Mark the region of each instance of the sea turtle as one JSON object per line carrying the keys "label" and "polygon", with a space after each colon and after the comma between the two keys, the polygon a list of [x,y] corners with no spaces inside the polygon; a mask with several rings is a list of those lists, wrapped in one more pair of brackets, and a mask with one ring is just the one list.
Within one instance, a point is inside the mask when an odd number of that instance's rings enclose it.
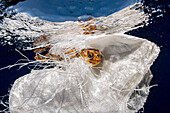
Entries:
{"label": "sea turtle", "polygon": [[[76,57],[79,58],[79,57],[85,61],[86,61],[90,64],[92,64],[92,66],[96,66],[100,64],[103,60],[104,57],[103,56],[102,51],[101,53],[98,49],[92,48],[86,48],[81,50],[80,52],[78,51],[74,48],[73,48],[68,51],[64,53],[70,56],[70,59],[72,59]],[[42,54],[42,50],[44,52],[43,50],[48,50],[50,49],[46,49],[42,48],[43,49],[37,49],[33,52],[37,53],[40,53],[33,58],[35,58],[37,60],[54,60],[61,61],[65,59],[60,55],[54,55],[50,53],[48,53],[44,55],[40,55],[41,52]]]}

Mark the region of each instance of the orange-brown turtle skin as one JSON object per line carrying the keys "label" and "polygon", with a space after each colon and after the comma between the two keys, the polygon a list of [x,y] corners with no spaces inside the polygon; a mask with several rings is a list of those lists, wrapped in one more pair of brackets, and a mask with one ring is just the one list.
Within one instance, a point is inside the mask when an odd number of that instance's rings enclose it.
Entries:
{"label": "orange-brown turtle skin", "polygon": [[80,56],[82,56],[84,60],[88,62],[94,66],[95,66],[99,65],[102,61],[103,60],[103,56],[101,52],[97,49],[88,48],[86,49],[82,49],[80,53]]}
{"label": "orange-brown turtle skin", "polygon": [[[74,48],[70,50],[65,53],[65,54],[69,54],[71,59],[76,57],[80,57],[80,55],[82,59],[88,62],[88,63],[94,65],[92,66],[96,66],[100,64],[103,60],[103,56],[101,52],[97,49],[90,48],[84,49],[83,49],[79,52]],[[43,57],[44,56],[40,56],[38,55],[34,57],[36,60],[43,60],[45,61],[49,59],[52,60],[54,60],[61,61],[65,59],[63,58],[59,55],[53,55],[49,53],[47,54]],[[38,53],[40,53],[44,51],[44,49],[37,49],[33,52]],[[41,50],[43,51],[38,51]]]}

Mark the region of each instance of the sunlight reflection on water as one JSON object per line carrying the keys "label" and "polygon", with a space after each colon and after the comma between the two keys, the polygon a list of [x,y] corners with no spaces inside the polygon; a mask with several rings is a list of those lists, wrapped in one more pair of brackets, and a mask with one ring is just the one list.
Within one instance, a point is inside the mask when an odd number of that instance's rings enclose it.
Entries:
{"label": "sunlight reflection on water", "polygon": [[90,15],[96,17],[102,16],[106,16],[122,9],[130,5],[134,4],[137,0],[120,0],[122,1],[114,0],[95,0],[91,1],[85,0],[62,0],[62,2],[59,0],[47,0],[49,1],[43,0],[34,0],[34,2],[31,1],[33,0],[26,0],[26,1],[18,3],[18,4],[14,6],[14,9],[18,9],[18,12],[26,12],[32,16],[37,17],[38,17],[41,19],[47,20],[50,21],[66,21],[73,20],[73,21],[77,20],[78,17],[84,15]]}

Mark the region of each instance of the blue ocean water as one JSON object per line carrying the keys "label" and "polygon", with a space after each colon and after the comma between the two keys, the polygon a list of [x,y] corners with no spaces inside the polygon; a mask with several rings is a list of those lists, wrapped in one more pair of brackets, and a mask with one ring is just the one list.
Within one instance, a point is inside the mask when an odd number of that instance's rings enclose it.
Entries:
{"label": "blue ocean water", "polygon": [[[157,44],[161,48],[161,52],[154,64],[151,68],[151,70],[154,76],[151,82],[151,85],[158,84],[158,87],[151,88],[151,92],[144,107],[144,113],[168,113],[170,104],[169,105],[170,99],[170,90],[169,92],[170,86],[170,79],[169,75],[170,71],[170,59],[169,61],[170,55],[170,15],[169,10],[170,12],[170,5],[169,0],[141,0],[147,8],[143,9],[145,13],[149,13],[152,15],[150,18],[151,23],[147,26],[140,28],[127,32],[127,34],[145,38]],[[14,6],[14,9],[18,9],[19,12],[26,12],[33,16],[38,17],[45,20],[52,21],[58,21],[77,20],[78,16],[89,15],[96,17],[102,16],[106,16],[130,5],[138,1],[135,0],[120,0],[122,1],[116,0],[78,0],[38,0],[27,0],[20,2]],[[18,71],[18,67],[14,67],[10,69],[0,70],[0,95],[4,95],[7,94],[8,90],[16,79],[25,74],[30,72],[30,69],[28,67],[24,67],[19,70]],[[0,46],[0,68],[9,65],[15,64],[18,60],[23,58],[15,49],[17,45],[9,46]],[[25,55],[31,59],[34,55],[31,50],[26,52],[22,51]],[[152,13],[152,8],[160,9],[166,11],[162,14],[162,12]]]}
{"label": "blue ocean water", "polygon": [[86,15],[90,15],[96,17],[102,16],[106,16],[122,9],[130,5],[134,4],[137,0],[61,0],[63,1],[59,0],[34,0],[34,2],[31,0],[26,0],[26,1],[18,3],[18,4],[14,6],[14,9],[18,9],[19,12],[26,12],[30,14],[31,16],[50,21],[68,21],[72,20],[75,21],[80,16]]}
{"label": "blue ocean water", "polygon": [[170,69],[170,25],[170,9],[169,7],[170,1],[166,0],[160,0],[154,1],[150,0],[146,0],[145,2],[144,0],[144,5],[146,5],[150,10],[146,10],[145,12],[150,14],[151,9],[153,8],[165,10],[165,12],[162,17],[157,18],[159,17],[157,16],[162,14],[160,12],[156,13],[153,13],[150,19],[152,19],[152,23],[151,23],[147,26],[131,31],[130,31],[126,33],[132,35],[136,36],[143,37],[155,43],[160,47],[161,51],[153,66],[151,66],[151,70],[153,74],[153,78],[151,82],[151,85],[158,84],[158,87],[156,87],[152,88],[150,94],[144,107],[144,113],[169,113],[170,99],[170,90],[169,92],[170,86],[170,75],[169,77]]}

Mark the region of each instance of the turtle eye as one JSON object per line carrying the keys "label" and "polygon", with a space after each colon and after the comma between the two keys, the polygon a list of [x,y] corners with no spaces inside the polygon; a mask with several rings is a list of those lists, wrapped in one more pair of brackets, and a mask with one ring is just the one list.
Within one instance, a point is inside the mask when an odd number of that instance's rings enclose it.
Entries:
{"label": "turtle eye", "polygon": [[97,55],[98,58],[102,59],[102,55]]}
{"label": "turtle eye", "polygon": [[94,54],[93,53],[88,51],[87,54],[89,58],[93,58],[94,56]]}

